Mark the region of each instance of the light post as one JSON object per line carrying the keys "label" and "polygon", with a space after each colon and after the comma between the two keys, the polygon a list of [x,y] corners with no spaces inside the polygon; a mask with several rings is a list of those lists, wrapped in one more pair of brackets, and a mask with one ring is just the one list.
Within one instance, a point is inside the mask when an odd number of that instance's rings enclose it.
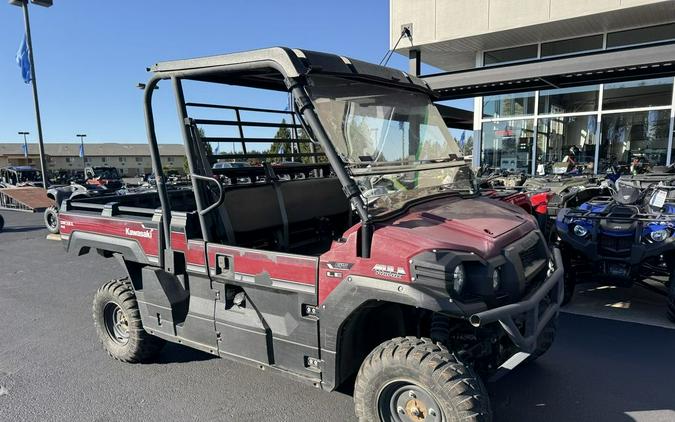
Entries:
{"label": "light post", "polygon": [[[24,19],[26,35],[26,39],[29,55],[32,87],[37,126],[39,151],[40,160],[43,183],[45,189],[49,187],[47,173],[46,157],[45,156],[42,130],[36,79],[31,35],[30,28],[28,8],[28,0],[9,0],[9,4],[22,7]],[[52,0],[30,0],[32,4],[47,7],[52,6]]]}
{"label": "light post", "polygon": [[[80,138],[81,145],[80,148],[80,154],[79,154],[83,160],[83,171],[86,173],[86,164],[85,151],[83,141],[83,139],[88,135],[84,134],[76,134],[76,136]],[[85,175],[86,178],[86,174]]]}
{"label": "light post", "polygon": [[30,133],[31,132],[23,131],[19,131],[18,133],[19,135],[23,135],[24,143],[24,156],[27,160],[28,159],[29,151],[28,153],[27,137]]}

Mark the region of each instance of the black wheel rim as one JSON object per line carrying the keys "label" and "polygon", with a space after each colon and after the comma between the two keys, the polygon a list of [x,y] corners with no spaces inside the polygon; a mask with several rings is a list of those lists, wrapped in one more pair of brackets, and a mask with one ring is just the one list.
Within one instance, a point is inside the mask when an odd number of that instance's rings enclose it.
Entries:
{"label": "black wheel rim", "polygon": [[55,229],[57,225],[57,220],[54,214],[50,212],[47,216],[47,222],[49,227],[53,229]]}
{"label": "black wheel rim", "polygon": [[126,345],[129,340],[129,327],[127,318],[123,310],[117,303],[109,302],[104,306],[104,323],[108,336],[116,343],[120,345]]}
{"label": "black wheel rim", "polygon": [[425,389],[409,381],[400,380],[392,382],[384,387],[381,391],[378,398],[378,408],[380,420],[387,422],[446,422],[445,416],[436,399]]}

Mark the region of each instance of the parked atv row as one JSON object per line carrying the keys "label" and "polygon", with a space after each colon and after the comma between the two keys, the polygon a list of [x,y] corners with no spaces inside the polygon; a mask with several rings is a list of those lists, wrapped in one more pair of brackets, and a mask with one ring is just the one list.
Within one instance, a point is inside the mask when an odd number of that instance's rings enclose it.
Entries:
{"label": "parked atv row", "polygon": [[[603,176],[571,174],[525,177],[522,183],[509,185],[514,181],[522,179],[522,175],[494,172],[481,179],[486,192],[498,191],[501,196],[523,194],[529,196],[529,205],[550,245],[560,249],[565,269],[565,289],[564,304],[571,301],[576,285],[589,282],[603,282],[621,286],[639,285],[667,296],[668,316],[675,323],[675,168],[631,165],[630,169],[612,166]],[[665,283],[665,291],[645,282],[646,279]]]}
{"label": "parked atv row", "polygon": [[[124,187],[121,176],[115,167],[89,167],[85,168],[84,172],[60,172],[59,176],[61,180],[69,183],[66,185],[52,185],[47,191],[47,196],[54,201],[54,205],[46,209],[44,213],[44,220],[47,230],[51,233],[55,234],[59,233],[59,210],[61,205],[65,199],[78,199],[87,198],[105,195],[115,195]],[[81,174],[83,177],[83,181],[78,180]]]}
{"label": "parked atv row", "polygon": [[[648,279],[662,282],[666,285],[669,317],[675,323],[675,171],[671,168],[668,172],[626,176],[622,176],[614,182],[607,178],[591,191],[598,195],[570,198],[566,206],[559,211],[555,221],[556,245],[560,247],[566,269],[565,302],[571,300],[575,285],[587,281],[604,281],[624,286],[635,284],[652,287],[643,280]],[[569,204],[574,199],[575,205]]]}

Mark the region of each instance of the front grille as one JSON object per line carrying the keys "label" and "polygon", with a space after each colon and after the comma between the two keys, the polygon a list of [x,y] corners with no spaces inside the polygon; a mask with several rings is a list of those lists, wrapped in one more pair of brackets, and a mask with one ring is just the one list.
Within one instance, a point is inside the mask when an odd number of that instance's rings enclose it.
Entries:
{"label": "front grille", "polygon": [[539,243],[537,242],[530,247],[520,252],[520,257],[523,268],[527,268],[534,264],[539,257],[538,248],[539,250]]}
{"label": "front grille", "polygon": [[616,256],[629,256],[631,252],[631,248],[633,244],[634,239],[633,235],[623,236],[609,236],[600,234],[598,237],[598,243],[599,253]]}
{"label": "front grille", "polygon": [[521,286],[520,294],[525,295],[532,291],[537,286],[546,278],[546,273],[547,267],[546,263],[548,257],[546,247],[541,239],[535,235],[531,235],[526,238],[514,244],[516,250],[522,248],[517,255],[520,261],[522,272],[519,276],[523,278]]}

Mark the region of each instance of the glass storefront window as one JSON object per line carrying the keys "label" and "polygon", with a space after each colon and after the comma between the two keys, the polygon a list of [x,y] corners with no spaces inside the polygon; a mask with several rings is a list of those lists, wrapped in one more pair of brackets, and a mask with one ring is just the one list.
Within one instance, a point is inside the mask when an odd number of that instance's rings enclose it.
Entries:
{"label": "glass storefront window", "polygon": [[518,61],[536,58],[538,48],[536,44],[527,45],[499,50],[489,51],[484,53],[484,65],[488,65]]}
{"label": "glass storefront window", "polygon": [[609,33],[607,35],[607,48],[611,48],[616,47],[654,42],[675,39],[675,23],[668,24]]}
{"label": "glass storefront window", "polygon": [[598,106],[599,86],[594,84],[593,86],[586,86],[558,89],[546,90],[540,91],[539,104],[539,113],[544,114],[555,114],[593,111],[597,110]]}
{"label": "glass storefront window", "polygon": [[494,118],[519,116],[528,115],[534,115],[535,92],[526,92],[524,93],[508,94],[483,97],[483,113],[484,117],[490,117]]}
{"label": "glass storefront window", "polygon": [[610,165],[629,166],[633,160],[638,160],[652,166],[657,165],[666,165],[669,126],[670,122],[669,110],[651,110],[653,111],[605,114],[602,118],[602,134],[601,139],[599,167],[600,172],[605,172]]}
{"label": "glass storefront window", "polygon": [[482,137],[482,145],[481,164],[500,169],[506,170],[530,173],[532,164],[532,146],[534,139],[534,122],[531,118],[524,120],[517,120],[494,122],[486,122],[483,124]]}
{"label": "glass storefront window", "polygon": [[602,49],[603,41],[603,34],[591,35],[593,36],[580,37],[550,42],[542,43],[541,48],[541,57],[546,57],[573,53],[594,50]]}
{"label": "glass storefront window", "polygon": [[537,174],[557,174],[573,172],[593,172],[593,165],[595,157],[597,118],[594,114],[586,116],[574,116],[539,119],[537,135]]}
{"label": "glass storefront window", "polygon": [[672,100],[673,78],[663,78],[605,84],[603,95],[603,110],[658,106],[670,105]]}

